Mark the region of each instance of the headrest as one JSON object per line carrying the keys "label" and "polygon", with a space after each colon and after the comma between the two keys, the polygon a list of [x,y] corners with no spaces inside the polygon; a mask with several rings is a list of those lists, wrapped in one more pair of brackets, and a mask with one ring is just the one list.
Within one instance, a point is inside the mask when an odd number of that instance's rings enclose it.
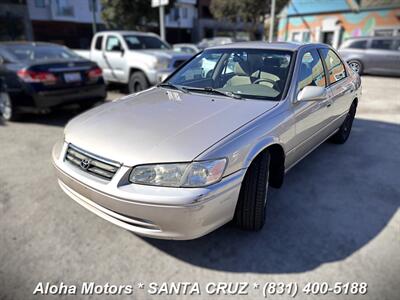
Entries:
{"label": "headrest", "polygon": [[248,74],[247,65],[244,64],[246,63],[240,62],[235,62],[234,71],[236,75],[243,76],[247,76]]}
{"label": "headrest", "polygon": [[266,64],[272,67],[279,67],[281,66],[281,62],[280,58],[276,57],[271,57],[273,58],[268,58],[264,60],[264,64]]}

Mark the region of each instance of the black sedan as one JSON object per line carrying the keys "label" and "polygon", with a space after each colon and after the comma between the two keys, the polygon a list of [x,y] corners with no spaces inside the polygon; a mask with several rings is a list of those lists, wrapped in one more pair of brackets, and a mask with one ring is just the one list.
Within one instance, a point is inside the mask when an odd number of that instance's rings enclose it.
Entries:
{"label": "black sedan", "polygon": [[51,108],[67,104],[77,103],[84,108],[88,108],[95,103],[104,100],[106,96],[106,90],[101,69],[93,62],[82,58],[64,46],[48,43],[15,42],[0,43],[0,116],[7,120],[16,120],[23,112],[40,111],[46,111]]}

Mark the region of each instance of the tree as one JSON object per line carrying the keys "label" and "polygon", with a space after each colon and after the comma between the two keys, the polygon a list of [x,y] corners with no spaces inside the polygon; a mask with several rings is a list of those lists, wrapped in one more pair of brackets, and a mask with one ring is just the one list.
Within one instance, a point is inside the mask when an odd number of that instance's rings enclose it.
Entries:
{"label": "tree", "polygon": [[[210,11],[216,19],[223,21],[236,22],[239,20],[241,20],[246,23],[246,28],[248,32],[251,40],[255,39],[255,37],[258,27],[264,23],[265,15],[270,13],[271,5],[271,1],[261,0],[211,0]],[[290,1],[287,0],[276,0],[276,14]]]}
{"label": "tree", "polygon": [[152,22],[157,22],[158,18],[158,9],[152,8],[150,0],[102,0],[102,17],[106,24],[108,28],[116,29],[137,30],[143,30],[145,26]]}

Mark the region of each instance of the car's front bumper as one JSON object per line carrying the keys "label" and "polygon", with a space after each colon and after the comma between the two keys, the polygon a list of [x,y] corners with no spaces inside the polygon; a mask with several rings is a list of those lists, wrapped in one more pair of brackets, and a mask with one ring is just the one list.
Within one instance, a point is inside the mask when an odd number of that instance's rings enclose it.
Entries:
{"label": "car's front bumper", "polygon": [[56,145],[53,151],[53,162],[56,169],[59,184],[65,193],[78,203],[97,215],[119,226],[143,236],[165,239],[192,239],[202,236],[228,222],[233,218],[236,204],[244,171],[239,171],[222,179],[219,183],[203,188],[172,188],[147,186],[131,184],[126,181],[130,168],[122,166],[111,181],[105,183],[98,180],[91,175],[83,173],[76,167],[63,160],[66,149],[66,143],[62,147]]}
{"label": "car's front bumper", "polygon": [[147,76],[151,85],[155,85],[165,80],[174,70],[175,69],[167,69],[165,70],[152,70],[148,71]]}

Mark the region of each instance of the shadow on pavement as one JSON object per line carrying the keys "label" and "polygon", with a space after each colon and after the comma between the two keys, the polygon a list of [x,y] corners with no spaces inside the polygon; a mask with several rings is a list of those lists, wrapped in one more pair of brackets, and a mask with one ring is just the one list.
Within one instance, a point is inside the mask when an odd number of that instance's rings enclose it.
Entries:
{"label": "shadow on pavement", "polygon": [[188,263],[205,268],[231,272],[280,273],[302,272],[313,269],[325,263],[342,260],[359,250],[378,235],[386,226],[400,205],[400,193],[398,167],[400,163],[399,156],[393,153],[400,153],[400,126],[392,124],[358,119],[354,123],[352,134],[345,145],[323,144],[295,167],[286,176],[282,189],[270,189],[266,225],[262,231],[253,233],[239,230],[229,224],[199,239],[188,241],[177,241],[159,240],[144,238],[145,241],[164,252]]}
{"label": "shadow on pavement", "polygon": [[66,108],[62,108],[52,111],[48,113],[40,114],[24,114],[22,118],[17,122],[21,124],[28,123],[33,123],[54,126],[59,126],[63,127],[67,124],[69,120],[76,116],[83,111],[77,108],[73,107]]}
{"label": "shadow on pavement", "polygon": [[57,108],[54,109],[47,113],[40,114],[28,113],[22,115],[21,119],[16,122],[23,124],[26,123],[33,123],[54,126],[59,126],[63,127],[67,124],[69,120],[84,112],[85,111],[103,104],[105,104],[100,102],[93,106],[86,109],[81,108],[77,105],[73,105]]}

